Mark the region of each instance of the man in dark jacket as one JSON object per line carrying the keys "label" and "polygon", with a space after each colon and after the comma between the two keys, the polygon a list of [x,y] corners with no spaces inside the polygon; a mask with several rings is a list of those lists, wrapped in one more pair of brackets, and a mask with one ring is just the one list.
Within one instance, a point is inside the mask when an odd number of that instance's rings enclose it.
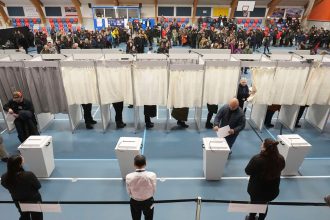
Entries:
{"label": "man in dark jacket", "polygon": [[237,94],[237,98],[239,102],[239,107],[243,109],[244,103],[247,99],[249,96],[249,89],[247,85],[247,81],[246,78],[241,78],[240,81],[240,85],[239,83]]}
{"label": "man in dark jacket", "polygon": [[39,133],[37,127],[37,122],[34,113],[34,108],[31,102],[23,97],[22,93],[16,90],[13,94],[13,99],[9,100],[8,103],[3,106],[3,110],[14,117],[15,118],[14,122],[18,135],[19,141],[24,142],[29,136],[34,135],[39,135]]}
{"label": "man in dark jacket", "polygon": [[239,106],[239,101],[235,98],[234,98],[230,100],[229,104],[224,105],[218,112],[216,116],[215,115],[214,125],[215,125],[214,129],[216,132],[220,128],[229,125],[230,128],[229,135],[225,138],[230,148],[231,149],[240,131],[244,129],[246,121],[244,112],[243,111]]}

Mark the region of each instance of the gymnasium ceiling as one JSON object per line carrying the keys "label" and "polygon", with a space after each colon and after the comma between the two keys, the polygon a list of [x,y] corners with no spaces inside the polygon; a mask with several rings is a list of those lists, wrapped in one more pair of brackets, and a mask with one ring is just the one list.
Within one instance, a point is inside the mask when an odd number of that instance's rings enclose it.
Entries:
{"label": "gymnasium ceiling", "polygon": [[[198,0],[198,5],[230,5],[231,0]],[[158,4],[167,4],[174,5],[172,4],[181,5],[192,5],[195,0],[158,0]],[[310,0],[282,0],[282,2],[278,5],[283,6],[304,6]],[[115,5],[116,0],[80,0],[81,4],[86,4],[91,3],[97,5]],[[45,5],[55,6],[64,5],[72,5],[71,0],[40,0]],[[137,5],[140,3],[145,4],[154,4],[155,0],[117,0],[122,5],[130,5],[128,4]],[[32,5],[30,0],[0,0],[7,5],[17,6],[26,5]],[[272,0],[257,0],[256,3],[257,6],[265,6]]]}

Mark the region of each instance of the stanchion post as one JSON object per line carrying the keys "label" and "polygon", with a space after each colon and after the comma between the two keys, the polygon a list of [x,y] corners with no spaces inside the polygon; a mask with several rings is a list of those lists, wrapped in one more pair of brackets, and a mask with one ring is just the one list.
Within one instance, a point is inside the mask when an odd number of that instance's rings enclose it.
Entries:
{"label": "stanchion post", "polygon": [[201,209],[201,205],[202,201],[201,197],[197,197],[196,212],[195,220],[200,220]]}

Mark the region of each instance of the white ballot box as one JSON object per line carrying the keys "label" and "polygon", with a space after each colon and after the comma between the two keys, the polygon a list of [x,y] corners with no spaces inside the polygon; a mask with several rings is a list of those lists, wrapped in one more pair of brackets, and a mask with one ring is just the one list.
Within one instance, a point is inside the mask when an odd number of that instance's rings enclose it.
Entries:
{"label": "white ballot box", "polygon": [[279,153],[284,157],[286,165],[285,166],[284,170],[282,171],[282,175],[299,175],[298,171],[305,157],[309,151],[311,147],[311,145],[307,142],[300,136],[296,134],[292,134],[290,135],[278,135],[278,141],[280,142],[278,146]]}
{"label": "white ballot box", "polygon": [[51,136],[30,136],[27,140],[22,143],[18,148],[24,158],[25,162],[29,168],[29,170],[33,172],[37,177],[49,177],[54,169],[55,167],[53,152],[53,145]]}
{"label": "white ballot box", "polygon": [[123,179],[125,179],[127,174],[135,171],[134,162],[134,158],[135,156],[140,154],[140,151],[142,142],[142,138],[132,137],[120,137],[120,138],[115,148],[115,152],[117,157],[121,173]]}
{"label": "white ballot box", "polygon": [[203,165],[204,175],[207,180],[220,180],[222,176],[228,157],[230,150],[229,146],[224,138],[203,138],[203,146],[204,144],[203,153]]}

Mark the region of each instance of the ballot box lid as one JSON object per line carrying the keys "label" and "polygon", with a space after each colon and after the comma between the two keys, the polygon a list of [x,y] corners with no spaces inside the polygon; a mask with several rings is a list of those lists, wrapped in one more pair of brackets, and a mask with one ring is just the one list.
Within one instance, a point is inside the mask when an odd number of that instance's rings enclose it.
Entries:
{"label": "ballot box lid", "polygon": [[310,144],[299,135],[295,134],[290,134],[288,135],[278,135],[278,139],[284,143],[285,145],[293,147],[302,147],[311,146]]}
{"label": "ballot box lid", "polygon": [[139,150],[141,147],[142,142],[142,138],[132,137],[120,137],[119,141],[117,143],[115,150]]}
{"label": "ballot box lid", "polygon": [[226,138],[203,138],[203,143],[206,150],[219,151],[230,151],[230,149],[225,139]]}
{"label": "ballot box lid", "polygon": [[29,148],[41,148],[49,144],[52,138],[51,136],[31,136],[23,142],[18,148],[18,149]]}

